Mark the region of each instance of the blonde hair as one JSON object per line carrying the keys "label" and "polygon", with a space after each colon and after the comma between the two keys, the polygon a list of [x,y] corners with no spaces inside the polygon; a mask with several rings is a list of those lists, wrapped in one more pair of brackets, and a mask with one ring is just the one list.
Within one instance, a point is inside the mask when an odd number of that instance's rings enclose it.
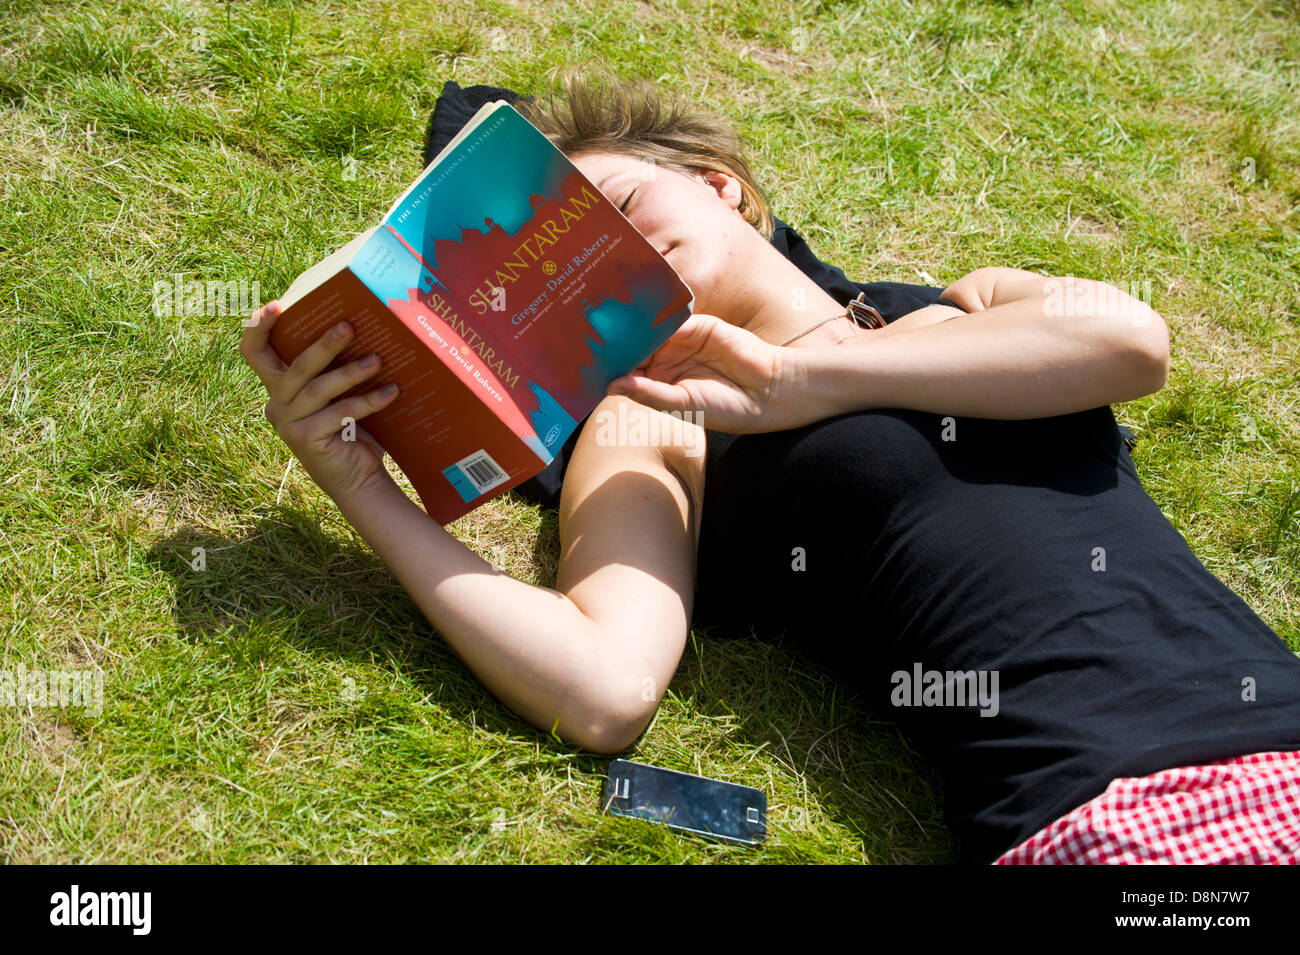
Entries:
{"label": "blonde hair", "polygon": [[513,106],[568,156],[583,152],[605,152],[646,159],[689,176],[700,170],[720,171],[736,178],[743,193],[737,211],[769,242],[775,229],[764,193],[757,187],[741,138],[728,121],[700,109],[685,107],[675,95],[665,102],[651,82],[640,76],[622,80],[603,67],[571,66],[551,69],[549,87],[530,102],[518,101]]}

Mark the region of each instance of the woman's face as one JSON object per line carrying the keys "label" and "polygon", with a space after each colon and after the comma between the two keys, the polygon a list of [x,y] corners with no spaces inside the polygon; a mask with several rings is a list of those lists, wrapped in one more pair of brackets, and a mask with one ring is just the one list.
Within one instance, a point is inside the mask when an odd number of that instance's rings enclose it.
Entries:
{"label": "woman's face", "polygon": [[590,152],[574,154],[571,160],[671,264],[695,293],[695,311],[717,314],[713,309],[726,300],[727,281],[736,277],[746,243],[763,237],[737,212],[742,197],[738,180],[729,175],[712,171],[696,172],[689,176],[655,162],[618,154]]}

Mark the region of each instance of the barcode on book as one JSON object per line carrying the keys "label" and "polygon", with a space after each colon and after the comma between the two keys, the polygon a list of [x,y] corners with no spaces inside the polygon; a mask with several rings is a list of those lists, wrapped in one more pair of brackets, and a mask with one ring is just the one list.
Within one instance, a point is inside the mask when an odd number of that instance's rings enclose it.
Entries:
{"label": "barcode on book", "polygon": [[491,457],[485,450],[480,449],[457,462],[443,472],[467,502],[508,480],[508,475]]}

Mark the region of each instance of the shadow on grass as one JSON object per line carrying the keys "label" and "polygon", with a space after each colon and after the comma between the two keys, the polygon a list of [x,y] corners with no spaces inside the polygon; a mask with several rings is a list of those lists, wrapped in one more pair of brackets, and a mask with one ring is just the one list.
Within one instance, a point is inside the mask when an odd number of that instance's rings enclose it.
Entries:
{"label": "shadow on grass", "polygon": [[[670,688],[688,712],[727,725],[727,737],[749,751],[765,751],[801,783],[826,820],[850,829],[861,839],[863,856],[874,864],[955,863],[957,847],[942,817],[940,776],[911,747],[893,723],[875,716],[859,697],[820,663],[780,638],[773,640],[718,636],[707,630],[694,630]],[[769,792],[768,838],[795,835],[817,824],[798,804],[783,805]]]}
{"label": "shadow on grass", "polygon": [[[371,552],[323,530],[316,516],[287,506],[243,536],[231,538],[186,528],[150,548],[149,562],[174,578],[176,634],[181,640],[204,645],[218,641],[248,667],[292,649],[360,663],[389,662],[421,685],[449,717],[506,737],[538,740],[544,749],[575,754],[570,766],[603,777],[611,757],[586,754],[525,723],[493,697],[436,633],[404,590]],[[622,757],[650,763],[636,751],[651,734],[683,732],[678,747],[724,723],[728,742],[744,753],[766,750],[807,788],[796,800],[820,807],[821,819],[807,819],[799,805],[786,805],[769,792],[768,845],[788,834],[797,842],[825,820],[848,828],[861,838],[864,857],[879,863],[952,862],[952,839],[941,819],[936,778],[890,724],[877,722],[824,671],[778,645],[752,640],[718,639],[694,630],[669,689],[684,715],[658,724]],[[559,550],[557,514],[545,510],[532,556],[550,586]]]}
{"label": "shadow on grass", "polygon": [[496,701],[441,639],[391,573],[370,551],[324,531],[316,516],[293,508],[281,508],[275,517],[263,519],[249,534],[231,538],[185,527],[151,547],[148,560],[175,579],[173,617],[178,638],[196,643],[222,638],[252,663],[284,646],[354,662],[391,662],[416,679],[457,716],[497,733],[521,735],[538,732]]}

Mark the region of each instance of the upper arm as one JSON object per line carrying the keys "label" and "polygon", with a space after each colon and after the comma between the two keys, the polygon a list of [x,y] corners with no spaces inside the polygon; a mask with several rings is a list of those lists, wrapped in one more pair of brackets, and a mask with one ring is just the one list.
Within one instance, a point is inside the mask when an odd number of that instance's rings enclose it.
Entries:
{"label": "upper arm", "polygon": [[693,497],[672,465],[673,449],[646,443],[630,444],[617,426],[620,419],[625,423],[637,415],[658,415],[681,426],[695,427],[620,396],[607,396],[586,422],[566,470],[560,505],[561,555],[555,586],[598,626],[603,638],[614,644],[603,694],[611,725],[621,727],[620,739],[608,741],[612,752],[626,747],[648,723],[674,673],[684,649],[692,611],[698,522]]}
{"label": "upper arm", "polygon": [[944,290],[942,296],[968,312],[984,311],[1005,303],[1036,295],[1042,295],[1047,277],[1027,270],[1005,267],[985,267],[970,272]]}

